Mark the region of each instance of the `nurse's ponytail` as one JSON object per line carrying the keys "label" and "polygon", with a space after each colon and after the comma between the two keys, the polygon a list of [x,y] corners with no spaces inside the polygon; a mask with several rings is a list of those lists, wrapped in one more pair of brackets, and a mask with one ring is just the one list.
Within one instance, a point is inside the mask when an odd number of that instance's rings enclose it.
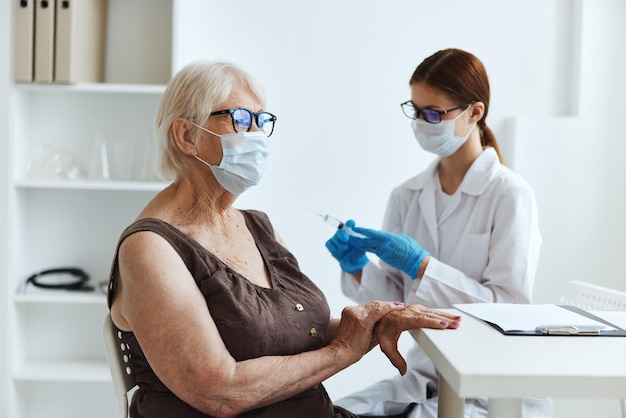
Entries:
{"label": "nurse's ponytail", "polygon": [[502,155],[498,144],[494,134],[485,122],[484,116],[478,123],[478,125],[481,131],[481,143],[483,147],[489,146],[495,149],[501,163],[505,165],[505,162]]}
{"label": "nurse's ponytail", "polygon": [[493,133],[486,123],[486,118],[488,114],[490,97],[490,88],[487,73],[481,61],[471,53],[458,49],[451,48],[439,51],[427,58],[417,67],[410,80],[410,84],[423,82],[447,95],[450,99],[461,105],[479,101],[484,104],[485,109],[482,119],[477,123],[481,133],[481,144],[485,147],[489,146],[494,148],[498,155],[500,162],[504,163],[497,141]]}

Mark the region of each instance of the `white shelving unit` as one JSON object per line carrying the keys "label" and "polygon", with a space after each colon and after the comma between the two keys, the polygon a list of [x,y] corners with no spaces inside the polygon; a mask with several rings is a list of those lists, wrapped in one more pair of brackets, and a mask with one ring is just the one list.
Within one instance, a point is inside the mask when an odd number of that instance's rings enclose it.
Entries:
{"label": "white shelving unit", "polygon": [[[102,343],[102,321],[107,310],[106,297],[97,285],[106,281],[119,234],[130,223],[151,197],[165,186],[156,176],[153,123],[159,99],[172,72],[175,14],[181,0],[108,0],[105,82],[73,85],[0,83],[0,94],[6,87],[7,99],[0,99],[0,110],[6,105],[9,116],[5,123],[0,119],[1,141],[6,141],[0,149],[7,152],[5,171],[0,177],[7,189],[6,200],[0,208],[0,230],[6,230],[6,239],[1,243],[4,281],[0,291],[6,311],[0,314],[6,332],[6,367],[0,369],[3,375],[0,390],[5,393],[6,402],[0,402],[0,416],[10,418],[109,418],[117,415],[117,404]],[[93,292],[24,290],[24,280],[32,274],[45,269],[68,266],[79,267],[87,272],[96,288]],[[9,25],[0,25],[0,42],[12,49],[12,18]],[[108,173],[102,169],[102,142],[107,142]],[[63,172],[79,173],[78,178],[67,179]],[[125,171],[113,171],[116,166],[133,168]],[[12,17],[16,1],[7,9]]]}

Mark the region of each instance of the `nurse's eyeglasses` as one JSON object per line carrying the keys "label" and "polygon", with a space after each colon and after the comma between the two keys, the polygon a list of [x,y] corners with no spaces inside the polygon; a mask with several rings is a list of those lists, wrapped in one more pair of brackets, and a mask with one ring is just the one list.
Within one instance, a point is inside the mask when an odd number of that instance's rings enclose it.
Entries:
{"label": "nurse's eyeglasses", "polygon": [[421,115],[426,122],[433,124],[439,124],[442,120],[442,116],[450,112],[461,109],[465,109],[471,105],[471,103],[458,106],[444,111],[440,111],[433,109],[421,109],[416,107],[410,100],[400,104],[405,116],[411,119],[418,119]]}
{"label": "nurse's eyeglasses", "polygon": [[210,113],[211,116],[226,114],[230,114],[233,128],[237,132],[249,132],[252,126],[253,119],[259,129],[262,130],[267,137],[272,135],[277,118],[274,114],[264,111],[256,113],[244,108],[233,108],[229,109],[221,110]]}

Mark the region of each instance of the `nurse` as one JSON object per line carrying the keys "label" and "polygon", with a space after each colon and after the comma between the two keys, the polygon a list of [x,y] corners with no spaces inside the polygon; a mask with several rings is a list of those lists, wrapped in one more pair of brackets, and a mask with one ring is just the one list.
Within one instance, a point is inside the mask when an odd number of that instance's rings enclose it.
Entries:
{"label": "nurse", "polygon": [[[490,97],[489,81],[483,63],[473,55],[460,49],[445,49],[427,58],[417,67],[410,80],[411,99],[401,104],[404,114],[409,118],[416,140],[423,149],[438,156],[426,170],[402,183],[392,191],[388,204],[382,230],[362,228],[348,220],[347,225],[362,236],[348,235],[341,229],[325,244],[342,268],[341,286],[347,296],[360,303],[375,299],[396,300],[439,308],[451,308],[453,304],[482,302],[530,303],[541,244],[534,191],[524,180],[504,165],[495,136],[486,123]],[[401,375],[380,382],[335,402],[361,416],[425,418],[437,417],[437,372],[423,351],[415,344],[404,360],[399,354],[392,360]],[[548,399],[525,399],[523,417],[528,418],[548,417],[552,415],[552,402]],[[487,417],[487,399],[467,399],[465,417]],[[378,265],[368,260],[368,252],[376,255],[382,262]]]}

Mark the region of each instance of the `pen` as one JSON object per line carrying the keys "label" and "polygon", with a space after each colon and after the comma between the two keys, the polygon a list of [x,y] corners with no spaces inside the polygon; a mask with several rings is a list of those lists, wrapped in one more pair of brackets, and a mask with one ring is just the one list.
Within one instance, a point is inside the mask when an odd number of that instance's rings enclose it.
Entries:
{"label": "pen", "polygon": [[577,326],[570,325],[566,326],[537,326],[535,330],[547,335],[600,335],[602,329],[597,326]]}

